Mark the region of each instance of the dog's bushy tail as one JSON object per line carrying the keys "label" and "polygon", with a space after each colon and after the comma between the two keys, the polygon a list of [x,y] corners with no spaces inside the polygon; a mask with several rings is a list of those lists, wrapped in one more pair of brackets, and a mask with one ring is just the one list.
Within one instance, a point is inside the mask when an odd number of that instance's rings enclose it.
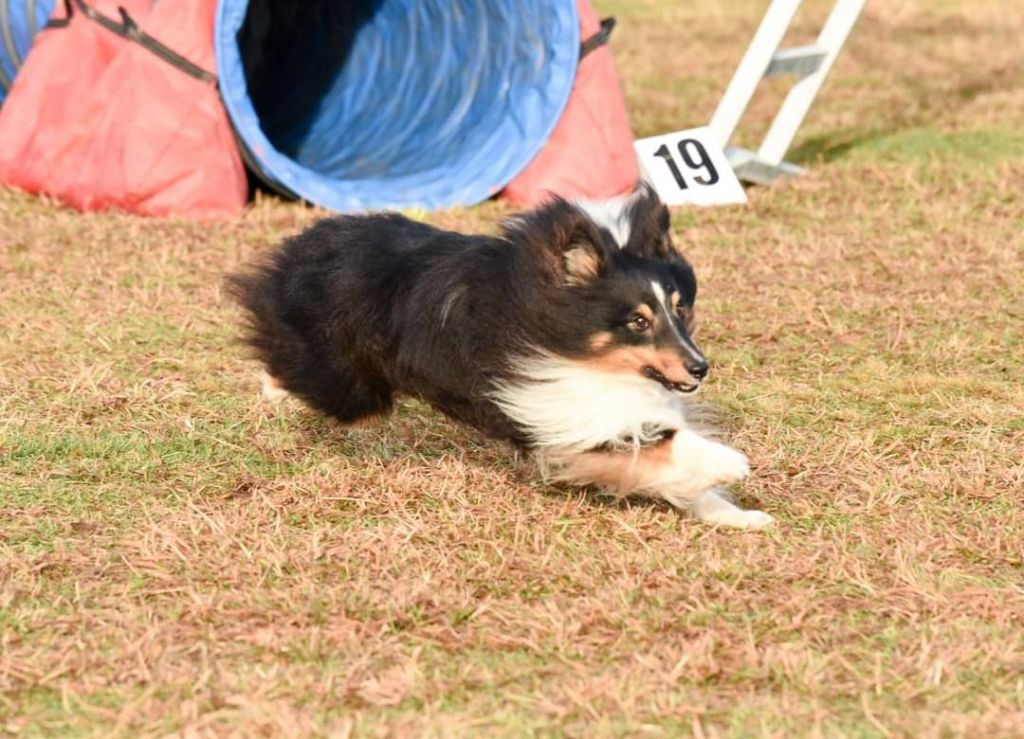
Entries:
{"label": "dog's bushy tail", "polygon": [[275,297],[276,268],[271,262],[250,268],[246,271],[231,275],[227,279],[227,292],[245,311],[243,342],[251,347],[257,359],[263,363],[271,375],[277,378],[284,378],[291,374],[291,368],[305,353],[305,345],[301,336],[280,317],[281,307]]}

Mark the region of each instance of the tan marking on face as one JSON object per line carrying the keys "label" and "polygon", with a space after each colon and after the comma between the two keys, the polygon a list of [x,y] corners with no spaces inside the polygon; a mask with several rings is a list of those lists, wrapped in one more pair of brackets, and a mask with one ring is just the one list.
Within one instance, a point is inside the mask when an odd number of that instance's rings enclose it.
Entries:
{"label": "tan marking on face", "polygon": [[655,317],[653,312],[651,308],[646,304],[641,303],[634,310],[634,312],[642,316],[646,319],[653,324]]}
{"label": "tan marking on face", "polygon": [[586,364],[603,371],[621,373],[632,373],[641,372],[644,367],[649,365],[656,366],[657,354],[653,347],[619,347],[587,360]]}
{"label": "tan marking on face", "polygon": [[608,372],[631,374],[641,374],[646,366],[654,367],[670,381],[678,383],[688,383],[694,381],[686,369],[681,358],[672,351],[649,347],[629,347],[617,348],[586,360],[586,364],[596,369]]}
{"label": "tan marking on face", "polygon": [[692,335],[695,329],[695,314],[693,306],[684,306],[680,314],[688,333]]}
{"label": "tan marking on face", "polygon": [[674,291],[670,297],[670,303],[672,311],[674,312],[678,311],[681,298],[680,292]]}
{"label": "tan marking on face", "polygon": [[600,351],[605,349],[613,342],[613,335],[609,332],[598,332],[590,337],[589,344],[590,348],[595,351]]}

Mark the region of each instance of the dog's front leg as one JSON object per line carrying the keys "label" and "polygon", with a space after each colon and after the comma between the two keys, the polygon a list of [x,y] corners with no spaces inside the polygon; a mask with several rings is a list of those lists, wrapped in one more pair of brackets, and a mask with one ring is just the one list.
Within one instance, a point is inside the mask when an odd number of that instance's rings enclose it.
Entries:
{"label": "dog's front leg", "polygon": [[689,429],[683,429],[675,432],[672,438],[634,452],[622,451],[593,451],[580,454],[569,452],[548,454],[546,469],[554,478],[586,484],[597,484],[612,492],[622,495],[636,494],[664,499],[700,520],[719,525],[743,528],[761,528],[773,522],[771,516],[759,511],[746,511],[729,502],[725,487],[746,477],[749,473],[749,465],[744,455],[724,444],[708,439]]}
{"label": "dog's front leg", "polygon": [[772,523],[773,518],[764,512],[743,509],[730,502],[725,485],[740,481],[749,475],[749,465],[746,457],[740,452],[722,443],[708,439],[689,429],[677,431],[672,440],[671,465],[663,470],[658,489],[664,497],[678,507],[686,509],[697,519],[719,525],[741,528],[762,528]]}
{"label": "dog's front leg", "polygon": [[689,503],[689,510],[692,516],[698,519],[709,523],[736,528],[759,529],[769,525],[775,520],[772,516],[762,511],[743,509],[731,502],[728,497],[728,491],[724,488],[712,488],[701,493]]}
{"label": "dog's front leg", "polygon": [[679,495],[692,498],[708,489],[741,481],[749,475],[749,462],[744,454],[722,443],[709,439],[690,429],[679,429],[672,438],[669,459],[664,471],[665,482],[677,490]]}

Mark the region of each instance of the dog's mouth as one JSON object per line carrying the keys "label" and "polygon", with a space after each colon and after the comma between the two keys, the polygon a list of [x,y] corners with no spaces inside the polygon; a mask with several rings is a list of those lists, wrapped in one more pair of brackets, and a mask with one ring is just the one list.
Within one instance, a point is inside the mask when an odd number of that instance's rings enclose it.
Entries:
{"label": "dog's mouth", "polygon": [[659,383],[665,388],[671,392],[677,392],[683,394],[688,394],[696,392],[700,386],[700,382],[694,382],[689,384],[672,382],[663,374],[652,366],[646,366],[643,370],[644,376]]}

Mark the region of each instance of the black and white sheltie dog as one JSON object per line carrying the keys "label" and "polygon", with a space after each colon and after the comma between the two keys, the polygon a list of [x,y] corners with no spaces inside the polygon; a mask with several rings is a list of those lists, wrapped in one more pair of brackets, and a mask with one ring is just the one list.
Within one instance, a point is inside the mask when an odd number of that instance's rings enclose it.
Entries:
{"label": "black and white sheltie dog", "polygon": [[283,244],[265,263],[230,279],[232,291],[249,314],[249,342],[265,366],[264,393],[268,398],[289,393],[346,425],[386,414],[400,392],[424,399],[448,416],[530,451],[554,479],[597,485],[611,493],[662,498],[702,520],[726,526],[758,528],[772,523],[769,514],[739,508],[728,499],[727,486],[749,475],[745,455],[704,435],[694,423],[689,401],[708,373],[708,361],[692,340],[696,281],[693,269],[672,244],[668,209],[645,185],[628,197],[593,204],[554,199],[536,210],[507,220],[497,237],[447,232],[396,214],[345,216],[324,220]]}

